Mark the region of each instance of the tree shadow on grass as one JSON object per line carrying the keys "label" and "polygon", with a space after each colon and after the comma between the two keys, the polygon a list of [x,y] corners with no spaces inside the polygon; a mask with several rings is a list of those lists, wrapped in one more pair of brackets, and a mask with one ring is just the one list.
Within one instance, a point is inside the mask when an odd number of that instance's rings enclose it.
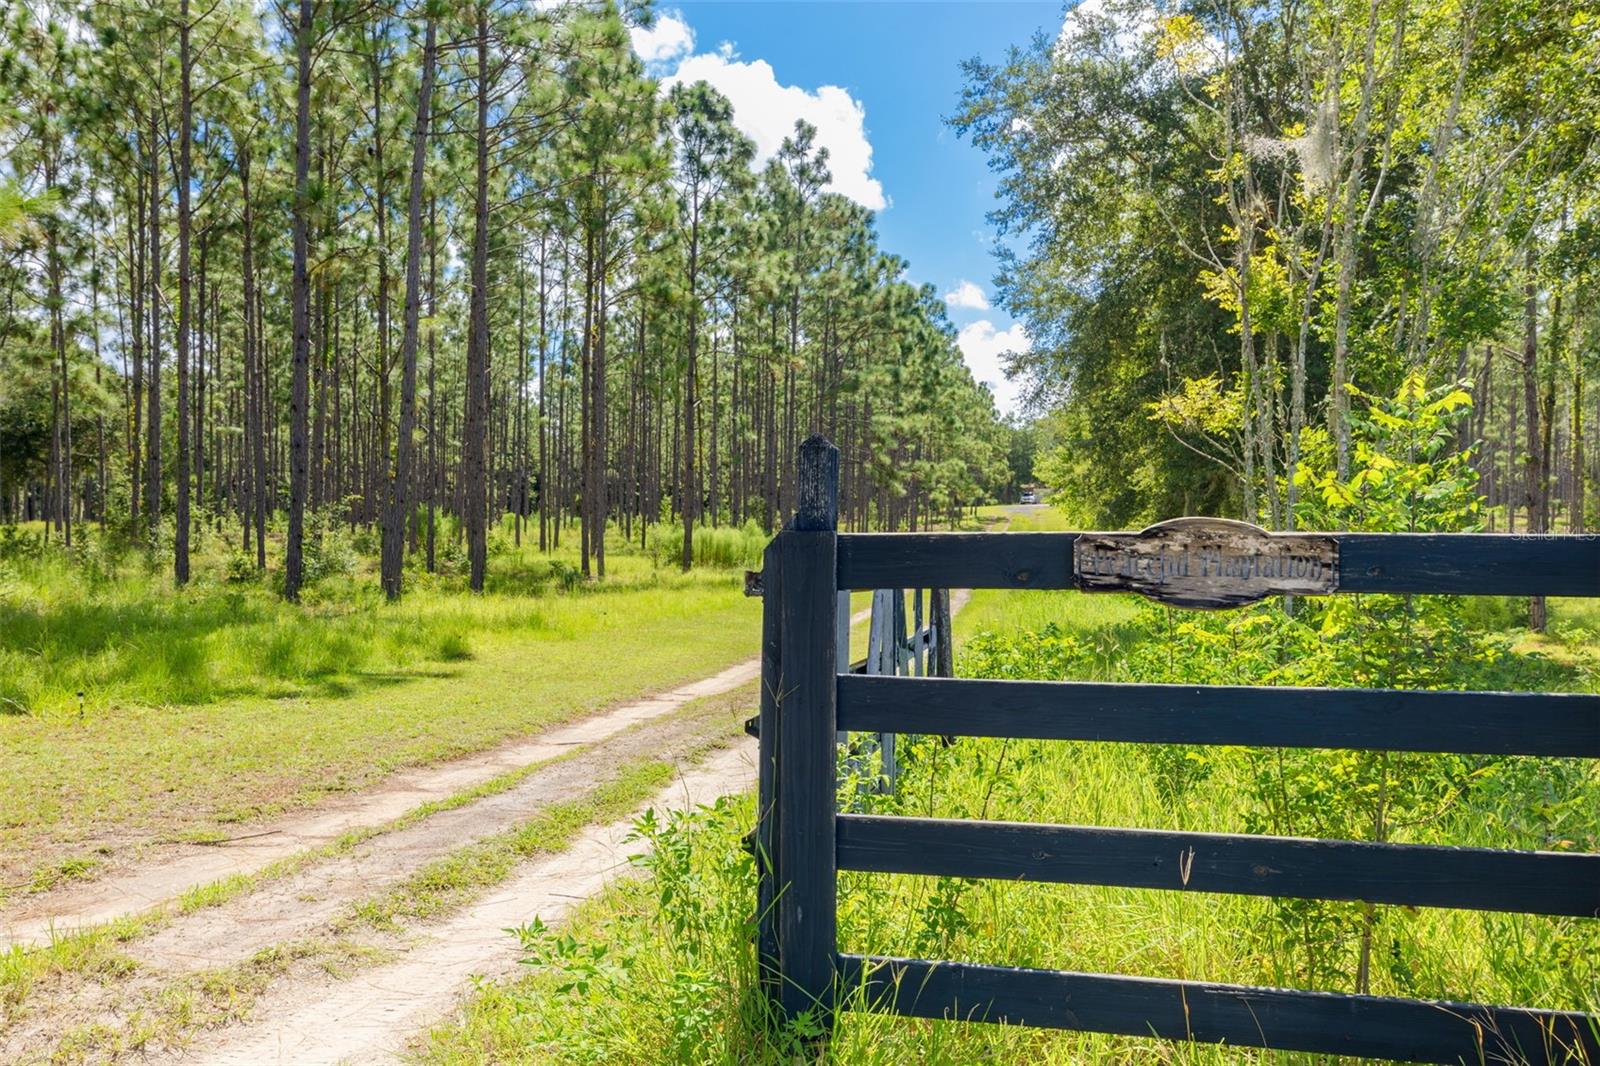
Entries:
{"label": "tree shadow on grass", "polygon": [[12,715],[130,702],[152,705],[192,705],[245,696],[350,696],[373,686],[437,674],[424,668],[425,664],[471,658],[461,625],[427,629],[411,617],[355,609],[340,614],[306,613],[234,589],[166,597],[92,598],[62,603],[0,601],[0,704]]}

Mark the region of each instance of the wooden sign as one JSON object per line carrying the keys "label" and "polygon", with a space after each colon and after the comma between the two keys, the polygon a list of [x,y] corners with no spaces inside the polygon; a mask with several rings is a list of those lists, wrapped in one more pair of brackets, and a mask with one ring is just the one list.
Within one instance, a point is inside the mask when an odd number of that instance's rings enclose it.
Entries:
{"label": "wooden sign", "polygon": [[1334,592],[1338,585],[1338,541],[1323,534],[1274,533],[1249,523],[1223,519],[1188,517],[1161,522],[1136,533],[1083,533],[1074,543],[1074,570],[1077,586],[1084,591],[1137,592],[1157,601],[1181,607],[1211,609],[1243,605],[1274,595],[1316,595]]}

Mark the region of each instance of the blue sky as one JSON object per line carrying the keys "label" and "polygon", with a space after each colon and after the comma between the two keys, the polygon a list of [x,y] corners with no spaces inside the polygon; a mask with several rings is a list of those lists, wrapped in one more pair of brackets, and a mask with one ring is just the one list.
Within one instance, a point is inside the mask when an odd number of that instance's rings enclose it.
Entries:
{"label": "blue sky", "polygon": [[1024,330],[992,304],[991,229],[984,216],[993,206],[996,183],[981,153],[950,130],[943,120],[956,108],[963,81],[958,64],[974,55],[997,61],[1011,44],[1024,45],[1039,29],[1055,34],[1062,21],[1062,0],[899,2],[856,0],[670,0],[658,3],[655,26],[635,32],[635,48],[654,72],[670,80],[709,80],[733,101],[736,123],[755,139],[763,159],[801,116],[819,127],[819,141],[829,147],[835,190],[878,210],[877,224],[883,248],[907,258],[912,281],[933,284],[946,299],[974,376],[994,387],[1002,409],[1013,409],[1016,389],[1003,379],[1002,352],[1028,344]]}

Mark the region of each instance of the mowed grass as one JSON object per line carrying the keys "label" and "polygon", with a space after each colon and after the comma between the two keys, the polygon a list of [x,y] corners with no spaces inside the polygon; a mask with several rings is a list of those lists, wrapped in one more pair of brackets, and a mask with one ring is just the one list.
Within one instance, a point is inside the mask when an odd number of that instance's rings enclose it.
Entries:
{"label": "mowed grass", "polygon": [[569,551],[546,559],[530,547],[496,553],[486,594],[468,594],[460,578],[408,573],[409,591],[399,604],[386,605],[368,573],[327,579],[311,589],[303,606],[286,605],[265,584],[225,582],[218,565],[178,592],[163,577],[129,571],[98,575],[52,556],[6,561],[0,591],[0,671],[12,710],[0,722],[0,896],[95,874],[108,859],[140,843],[232,836],[239,824],[369,786],[393,770],[469,753],[621,700],[672,687],[757,654],[760,602],[744,598],[736,570],[698,570],[686,576],[616,542],[612,547],[607,582],[583,583]]}

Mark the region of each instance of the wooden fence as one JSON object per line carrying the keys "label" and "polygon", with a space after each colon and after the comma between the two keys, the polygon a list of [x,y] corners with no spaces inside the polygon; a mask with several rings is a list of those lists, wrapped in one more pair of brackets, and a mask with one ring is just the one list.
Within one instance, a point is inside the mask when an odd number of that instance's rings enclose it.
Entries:
{"label": "wooden fence", "polygon": [[846,674],[836,656],[839,590],[891,588],[1135,589],[1160,600],[1194,606],[1230,605],[1269,595],[1341,592],[1600,596],[1600,538],[1471,534],[1271,534],[1240,523],[1180,519],[1138,534],[837,534],[837,450],[818,436],[802,445],[798,512],[765,553],[758,847],[763,859],[758,947],[782,1012],[855,1007],[901,1014],[1438,1063],[1600,1063],[1600,1018],[1583,1013],[847,954],[836,943],[836,877],[839,870],[1038,881],[1600,918],[1600,855],[840,814],[835,803],[835,730],[1098,741],[1338,748],[1600,758],[1600,696],[1579,695],[987,681]]}

